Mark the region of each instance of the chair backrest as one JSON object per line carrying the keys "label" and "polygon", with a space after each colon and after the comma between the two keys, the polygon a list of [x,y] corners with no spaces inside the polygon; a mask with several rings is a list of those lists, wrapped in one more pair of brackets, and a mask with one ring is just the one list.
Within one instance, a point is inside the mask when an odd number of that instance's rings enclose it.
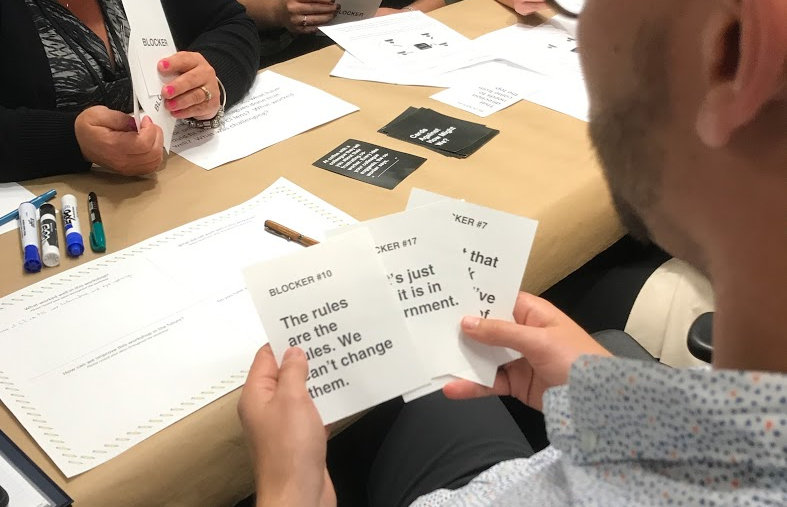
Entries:
{"label": "chair backrest", "polygon": [[687,343],[690,353],[695,357],[705,362],[710,363],[712,359],[712,330],[713,312],[707,312],[699,316],[691,326],[688,332]]}

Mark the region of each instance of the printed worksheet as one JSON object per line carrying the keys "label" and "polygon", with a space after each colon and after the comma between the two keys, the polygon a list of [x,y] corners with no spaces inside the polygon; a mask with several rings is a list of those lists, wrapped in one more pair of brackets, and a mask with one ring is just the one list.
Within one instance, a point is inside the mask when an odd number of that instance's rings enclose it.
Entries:
{"label": "printed worksheet", "polygon": [[179,125],[174,134],[172,150],[193,163],[208,170],[244,157],[313,128],[356,111],[358,107],[314,87],[270,71],[265,71],[257,75],[254,85],[242,101],[227,112],[222,128],[212,130],[206,130],[191,128],[184,124]]}

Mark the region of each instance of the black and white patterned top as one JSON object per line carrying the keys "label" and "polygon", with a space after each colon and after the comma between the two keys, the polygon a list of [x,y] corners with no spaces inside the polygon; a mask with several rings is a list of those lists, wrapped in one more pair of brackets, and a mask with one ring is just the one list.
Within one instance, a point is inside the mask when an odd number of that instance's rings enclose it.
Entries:
{"label": "black and white patterned top", "polygon": [[48,58],[54,82],[57,109],[62,111],[79,112],[91,106],[102,105],[114,110],[132,112],[132,86],[125,60],[129,40],[130,28],[120,0],[99,0],[104,14],[105,23],[115,62],[110,61],[104,42],[80,20],[55,0],[25,0],[30,10]]}
{"label": "black and white patterned top", "polygon": [[582,357],[573,365],[568,385],[548,390],[543,401],[552,446],[528,459],[505,461],[486,471],[463,488],[454,491],[440,490],[417,500],[412,507],[762,507],[787,507],[787,374],[721,370],[674,370],[658,364],[612,358]]}

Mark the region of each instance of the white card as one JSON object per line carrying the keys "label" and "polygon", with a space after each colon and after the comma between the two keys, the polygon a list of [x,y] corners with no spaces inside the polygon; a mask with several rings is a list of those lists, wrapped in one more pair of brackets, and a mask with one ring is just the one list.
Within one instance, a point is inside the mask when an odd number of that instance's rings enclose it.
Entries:
{"label": "white card", "polygon": [[390,399],[427,383],[430,379],[419,359],[416,348],[375,248],[370,234],[364,230],[357,230],[334,241],[329,241],[286,256],[249,267],[244,272],[246,282],[278,362],[289,346],[300,346],[309,359],[309,378],[306,386],[326,425]]}
{"label": "white card", "polygon": [[504,86],[497,84],[472,84],[468,86],[453,87],[434,94],[431,98],[466,111],[481,117],[486,117],[514,104],[523,98],[523,94],[514,87]]}
{"label": "white card", "polygon": [[444,217],[451,202],[427,206],[387,216],[328,232],[329,239],[360,227],[367,227],[373,236],[375,244],[419,351],[419,355],[424,359],[431,378],[472,369],[480,374],[496,368],[485,347],[464,337],[460,327],[462,316],[478,312],[477,298],[466,275],[467,266],[459,251],[459,241],[456,228],[446,227]]}
{"label": "white card", "polygon": [[[466,273],[476,293],[476,303],[481,317],[511,321],[514,306],[535,236],[538,222],[531,219],[457,200],[424,190],[413,188],[408,204],[408,209],[448,202],[447,206],[450,214],[444,215],[445,226],[457,228],[461,238],[461,253],[466,263]],[[434,379],[430,386],[405,395],[404,400],[408,402],[441,388],[447,383],[459,377],[490,386],[494,381],[497,368],[481,372],[470,370]],[[522,356],[518,353],[508,349],[488,347],[488,352],[498,367]]]}
{"label": "white card", "polygon": [[[165,150],[169,153],[175,127],[177,123],[177,119],[165,108],[163,96],[159,95],[151,97],[146,92],[142,82],[142,75],[138,52],[139,49],[132,38],[129,45],[128,56],[129,64],[135,98],[135,102],[138,102],[145,114],[150,117],[154,124],[158,125],[163,130],[164,144]],[[135,120],[139,129],[142,117],[138,106],[135,106],[134,113]]]}
{"label": "white card", "polygon": [[373,17],[380,6],[382,0],[341,0],[341,8],[335,17],[328,23],[325,26],[335,25],[352,21],[357,21]]}
{"label": "white card", "polygon": [[123,0],[123,6],[126,13],[131,30],[129,45],[136,46],[145,91],[148,96],[159,96],[164,85],[171,81],[174,77],[162,77],[158,71],[158,62],[162,59],[170,56],[178,52],[160,0]]}

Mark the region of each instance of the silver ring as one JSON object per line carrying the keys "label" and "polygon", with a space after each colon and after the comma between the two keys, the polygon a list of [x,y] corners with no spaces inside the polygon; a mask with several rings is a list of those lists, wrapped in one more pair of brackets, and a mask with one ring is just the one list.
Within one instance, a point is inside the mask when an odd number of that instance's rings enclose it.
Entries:
{"label": "silver ring", "polygon": [[305,27],[309,26],[307,20],[307,15],[304,15],[301,25],[304,27]]}
{"label": "silver ring", "polygon": [[212,100],[213,96],[211,91],[205,86],[201,86],[200,88],[204,93],[205,94],[205,98],[204,102],[209,102]]}

